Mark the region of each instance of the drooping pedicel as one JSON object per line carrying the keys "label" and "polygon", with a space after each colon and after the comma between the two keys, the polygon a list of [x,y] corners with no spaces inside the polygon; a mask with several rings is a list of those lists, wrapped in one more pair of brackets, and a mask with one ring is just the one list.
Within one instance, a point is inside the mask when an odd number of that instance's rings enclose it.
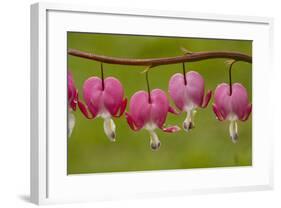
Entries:
{"label": "drooping pedicel", "polygon": [[120,117],[123,113],[126,107],[127,99],[123,99],[124,93],[123,87],[119,80],[113,77],[108,77],[103,80],[96,76],[88,78],[84,83],[83,88],[83,96],[86,103],[87,104],[83,104],[80,100],[78,103],[80,109],[86,118],[91,119],[98,117],[104,118],[104,131],[110,141],[115,141],[116,137],[116,127],[112,117]]}
{"label": "drooping pedicel", "polygon": [[149,132],[150,136],[150,145],[153,150],[158,150],[160,147],[160,141],[155,131],[158,128],[166,132],[170,132],[170,133],[178,131],[180,128],[177,126],[170,126],[165,128],[164,125],[168,112],[175,113],[175,112],[170,106],[167,98],[165,93],[160,89],[154,89],[150,93],[143,91],[139,91],[134,94],[131,98],[129,107],[131,112],[126,112],[127,121],[129,125],[132,130],[137,131],[143,128]]}
{"label": "drooping pedicel", "polygon": [[238,83],[231,85],[232,89],[230,91],[230,84],[222,83],[216,87],[214,98],[213,110],[216,116],[219,121],[228,120],[230,121],[229,130],[230,136],[232,141],[236,144],[238,137],[238,129],[237,120],[243,121],[247,120],[250,114],[252,109],[252,105],[248,103],[248,97],[247,92],[245,88],[242,84]]}
{"label": "drooping pedicel", "polygon": [[67,79],[68,97],[68,138],[71,136],[73,129],[75,125],[75,117],[72,111],[76,111],[76,108],[78,100],[78,91],[76,87],[74,82],[73,77],[70,71],[68,69],[67,74]]}
{"label": "drooping pedicel", "polygon": [[212,92],[209,90],[204,97],[204,80],[202,76],[197,72],[193,71],[189,71],[184,75],[180,73],[177,73],[172,76],[169,82],[169,93],[172,99],[179,110],[186,112],[186,117],[183,123],[183,129],[187,132],[195,126],[194,121],[194,117],[196,112],[196,108],[200,107],[203,108],[207,107],[211,97]]}

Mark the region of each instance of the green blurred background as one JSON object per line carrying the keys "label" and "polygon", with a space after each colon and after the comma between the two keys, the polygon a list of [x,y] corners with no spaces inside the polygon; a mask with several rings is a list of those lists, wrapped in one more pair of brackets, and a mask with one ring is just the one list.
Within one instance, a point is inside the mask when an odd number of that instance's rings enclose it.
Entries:
{"label": "green blurred background", "polygon": [[[151,151],[149,143],[149,133],[145,130],[135,132],[130,129],[124,116],[115,120],[117,139],[115,143],[110,142],[103,132],[103,120],[99,118],[92,120],[85,119],[79,110],[75,111],[76,124],[72,134],[68,141],[68,151],[67,170],[68,174],[92,173],[105,172],[157,170],[216,167],[237,166],[248,166],[252,164],[252,116],[245,122],[238,122],[239,140],[237,144],[232,144],[229,134],[227,121],[221,122],[216,119],[212,109],[213,97],[206,109],[198,109],[195,119],[195,128],[187,134],[182,130],[176,133],[165,133],[158,129],[157,133],[161,141],[161,148],[157,151]],[[181,46],[194,52],[201,51],[224,50],[231,51],[237,51],[251,55],[252,51],[252,41],[238,40],[228,40],[162,37],[107,34],[97,34],[68,32],[68,48],[72,48],[108,56],[132,58],[152,58],[182,55]],[[140,73],[146,67],[104,64],[104,76],[113,76],[119,79],[123,85],[126,97],[130,98],[137,90],[146,90],[145,75]],[[190,63],[186,63],[187,70],[196,70],[205,78],[205,89],[210,89],[214,91],[217,85],[223,82],[228,82],[228,69],[222,58]],[[81,98],[83,82],[91,76],[100,76],[100,63],[68,55],[68,67],[72,73]],[[150,85],[151,89],[159,88],[167,92],[169,79],[174,74],[182,71],[182,64],[173,64],[154,68],[149,72]],[[252,99],[252,65],[247,63],[239,62],[233,66],[233,82],[241,82],[248,91],[250,103]],[[166,124],[177,125],[181,126],[186,114],[178,116],[168,114]],[[168,96],[173,107],[174,104]]]}

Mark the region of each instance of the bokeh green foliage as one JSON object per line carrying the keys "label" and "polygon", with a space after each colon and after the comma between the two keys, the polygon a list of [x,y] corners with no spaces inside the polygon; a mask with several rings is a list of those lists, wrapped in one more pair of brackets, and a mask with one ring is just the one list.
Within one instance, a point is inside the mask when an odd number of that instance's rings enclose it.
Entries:
{"label": "bokeh green foliage", "polygon": [[[149,143],[149,134],[144,130],[133,132],[129,127],[124,116],[118,119],[114,119],[117,129],[117,140],[114,144],[108,140],[103,131],[103,120],[99,118],[92,120],[86,119],[78,109],[75,113],[76,123],[72,135],[68,140],[68,149],[67,170],[68,174],[93,173],[104,172],[158,170],[217,167],[238,166],[248,166],[252,164],[252,121],[251,117],[245,122],[238,122],[239,134],[239,140],[237,144],[233,144],[229,136],[227,121],[221,122],[216,119],[212,109],[213,96],[207,109],[198,109],[195,119],[195,128],[187,134],[182,130],[176,133],[165,133],[158,129],[157,133],[161,141],[161,148],[157,151],[151,151]],[[181,46],[194,52],[201,51],[216,51],[220,50],[237,51],[251,55],[252,51],[252,41],[242,40],[228,40],[168,37],[140,36],[108,34],[98,34],[67,32],[68,47],[98,54],[117,57],[136,58],[153,58],[182,55]],[[141,74],[145,67],[120,65],[104,64],[104,76],[113,76],[120,80],[125,90],[125,94],[128,99],[138,90],[146,90],[145,74]],[[205,89],[210,89],[214,91],[217,85],[223,82],[228,82],[228,68],[225,63],[225,59],[214,59],[196,62],[186,63],[187,70],[196,70],[205,78]],[[100,63],[68,55],[68,67],[72,73],[81,98],[83,82],[91,76],[100,76]],[[169,79],[174,74],[182,71],[182,64],[162,65],[150,70],[149,77],[151,89],[159,88],[167,92]],[[252,97],[252,64],[239,62],[233,66],[233,83],[237,82],[241,83],[246,87],[250,102]],[[185,117],[184,113],[179,116],[168,114],[166,122],[168,124],[181,126]],[[167,93],[169,99],[174,107],[174,105]]]}

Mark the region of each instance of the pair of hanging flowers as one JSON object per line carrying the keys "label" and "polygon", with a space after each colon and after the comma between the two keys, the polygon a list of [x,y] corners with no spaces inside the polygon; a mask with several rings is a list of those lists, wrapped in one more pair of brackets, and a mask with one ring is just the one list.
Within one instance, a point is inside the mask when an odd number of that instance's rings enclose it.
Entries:
{"label": "pair of hanging flowers", "polygon": [[[177,108],[179,112],[171,107],[165,92],[160,89],[156,89],[150,90],[148,79],[148,70],[146,76],[148,91],[138,91],[132,95],[129,105],[129,111],[125,112],[128,98],[124,98],[124,90],[122,84],[117,78],[111,77],[104,78],[102,64],[101,69],[102,74],[101,78],[94,76],[87,79],[83,85],[83,96],[85,103],[78,99],[78,91],[75,86],[73,78],[68,70],[68,102],[69,106],[68,133],[70,137],[75,121],[75,117],[71,112],[76,110],[76,105],[78,105],[80,110],[87,119],[92,119],[100,117],[104,120],[104,132],[111,142],[116,140],[116,127],[113,118],[119,118],[125,113],[126,120],[130,128],[135,131],[145,129],[149,132],[150,138],[150,146],[154,151],[160,148],[160,141],[156,133],[156,129],[160,129],[165,132],[172,133],[179,131],[181,129],[176,125],[166,127],[165,123],[168,113],[177,115],[182,112],[186,112],[186,117],[183,122],[182,127],[187,133],[195,126],[194,119],[197,108],[206,108],[211,98],[212,92],[210,89],[205,93],[204,79],[198,72],[192,71],[185,73],[184,63],[183,65],[183,73],[176,73],[170,78],[168,90],[169,95]],[[215,88],[213,110],[218,120],[222,121],[226,120],[230,121],[229,132],[232,141],[237,143],[238,133],[238,129],[237,120],[246,121],[251,113],[251,105],[248,101],[247,91],[242,84],[238,83],[231,84],[221,83]]]}

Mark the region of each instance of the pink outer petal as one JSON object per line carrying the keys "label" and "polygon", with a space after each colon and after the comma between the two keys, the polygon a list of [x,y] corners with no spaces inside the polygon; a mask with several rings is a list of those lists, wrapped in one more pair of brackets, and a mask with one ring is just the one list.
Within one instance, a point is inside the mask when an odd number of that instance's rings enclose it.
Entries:
{"label": "pink outer petal", "polygon": [[163,125],[166,119],[167,114],[169,109],[169,103],[165,93],[161,90],[159,89],[155,89],[151,91],[151,102],[152,100],[151,107],[151,121],[152,121],[157,124],[157,125],[160,129]]}
{"label": "pink outer petal", "polygon": [[206,108],[209,103],[210,99],[211,99],[212,91],[210,90],[208,90],[207,94],[205,96],[201,106],[202,108]]}
{"label": "pink outer petal", "polygon": [[171,78],[169,82],[169,93],[171,97],[178,109],[183,110],[185,103],[186,95],[185,90],[184,79],[182,74],[178,73],[175,73]]}
{"label": "pink outer petal", "polygon": [[169,82],[169,93],[171,97],[175,103],[175,104],[181,111],[187,105],[189,105],[194,104],[198,106],[202,106],[204,94],[204,80],[202,76],[197,72],[193,71],[188,71],[185,76],[187,83],[185,86],[184,81],[184,77],[182,74],[178,73],[172,76]]}
{"label": "pink outer petal", "polygon": [[172,113],[173,114],[178,115],[182,112],[179,112],[175,109],[169,105],[168,112]]}
{"label": "pink outer petal", "polygon": [[67,78],[68,94],[68,102],[70,107],[75,111],[76,109],[76,107],[78,99],[78,90],[76,89],[72,74],[71,73],[68,69],[67,74]]}
{"label": "pink outer petal", "polygon": [[88,108],[85,104],[78,100],[78,106],[80,110],[86,118],[91,119],[95,118],[96,116],[97,115],[92,115]]}
{"label": "pink outer petal", "polygon": [[241,121],[245,116],[246,111],[247,113],[248,105],[248,97],[247,92],[245,88],[242,84],[238,83],[234,83],[232,87],[232,91],[233,91],[231,96],[232,98],[233,112],[235,112],[238,116]]}
{"label": "pink outer petal", "polygon": [[78,100],[78,91],[77,89],[74,93],[74,95],[69,104],[73,111],[76,111],[76,108]]}
{"label": "pink outer petal", "polygon": [[117,114],[118,112],[114,115],[112,116],[117,117],[121,117],[123,114],[126,108],[127,104],[127,98],[125,98],[122,102],[119,108],[119,114]]}
{"label": "pink outer petal", "polygon": [[141,128],[139,128],[137,127],[132,117],[129,113],[125,112],[125,114],[127,122],[132,130],[137,131]]}
{"label": "pink outer petal", "polygon": [[177,132],[181,129],[177,126],[170,126],[166,128],[161,127],[163,128],[161,128],[164,132],[171,133]]}
{"label": "pink outer petal", "polygon": [[99,112],[99,111],[103,105],[102,92],[102,82],[100,78],[98,77],[90,77],[84,82],[83,89],[83,94],[86,104],[93,115],[97,115]]}
{"label": "pink outer petal", "polygon": [[244,115],[244,119],[243,117],[242,121],[246,121],[251,113],[252,109],[252,104],[249,104],[246,111]]}
{"label": "pink outer petal", "polygon": [[116,114],[121,106],[122,104],[124,93],[123,87],[119,80],[113,77],[109,77],[104,80],[105,87],[104,90],[103,100],[104,98],[104,105],[106,108],[111,114],[112,115],[116,115]]}
{"label": "pink outer petal", "polygon": [[69,101],[73,99],[74,95],[75,90],[76,91],[72,75],[70,71],[67,71],[67,78],[68,94],[68,99]]}
{"label": "pink outer petal", "polygon": [[216,115],[216,116],[219,121],[223,121],[225,119],[221,114],[219,110],[217,108],[215,104],[213,104],[213,110]]}
{"label": "pink outer petal", "polygon": [[149,103],[148,102],[148,93],[144,91],[137,91],[131,98],[129,107],[130,111],[130,115],[135,124],[137,128],[142,128],[150,119],[150,112],[151,108]]}
{"label": "pink outer petal", "polygon": [[237,83],[233,84],[232,87],[232,93],[230,97],[230,94],[229,85],[225,83],[221,83],[223,84],[218,85],[215,91],[214,99],[217,109],[223,117],[224,119],[228,118],[226,117],[231,114],[231,113],[236,115],[240,120],[244,120],[243,119],[247,113],[248,105],[248,98],[246,89],[241,84]]}
{"label": "pink outer petal", "polygon": [[226,119],[227,115],[231,112],[231,109],[228,97],[227,97],[229,93],[229,88],[228,84],[224,83],[223,83],[219,85],[218,85],[215,90],[214,97],[214,102],[216,106],[217,111],[219,111],[223,118]]}
{"label": "pink outer petal", "polygon": [[190,71],[186,73],[187,86],[186,89],[187,96],[192,102],[198,106],[201,106],[203,101],[204,93],[204,80],[202,76],[197,72],[193,71]]}

